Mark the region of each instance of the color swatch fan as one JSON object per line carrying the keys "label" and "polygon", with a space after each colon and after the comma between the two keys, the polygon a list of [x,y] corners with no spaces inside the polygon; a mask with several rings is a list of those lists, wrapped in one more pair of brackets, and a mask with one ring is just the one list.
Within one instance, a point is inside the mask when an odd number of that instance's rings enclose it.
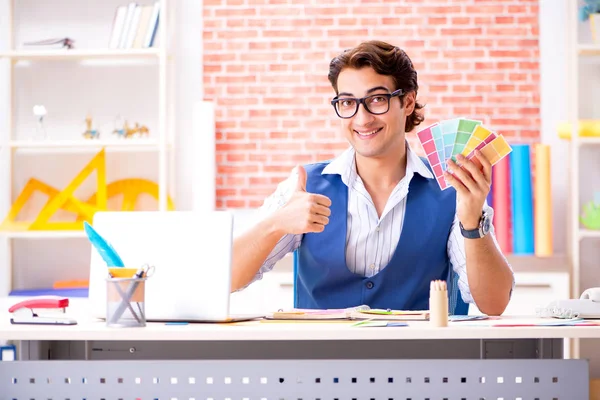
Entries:
{"label": "color swatch fan", "polygon": [[482,125],[480,121],[462,118],[455,118],[433,124],[418,132],[417,136],[425,152],[428,161],[440,187],[443,191],[449,187],[442,174],[447,170],[446,160],[451,159],[455,162],[457,154],[462,154],[469,159],[473,157],[475,150],[480,150],[492,165],[494,165],[513,150],[503,137],[499,135]]}

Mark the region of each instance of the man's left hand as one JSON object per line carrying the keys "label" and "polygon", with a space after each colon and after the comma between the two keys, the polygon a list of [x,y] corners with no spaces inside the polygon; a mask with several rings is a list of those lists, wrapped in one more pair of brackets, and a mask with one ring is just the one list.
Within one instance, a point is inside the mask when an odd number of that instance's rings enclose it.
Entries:
{"label": "man's left hand", "polygon": [[483,208],[486,198],[490,190],[492,179],[492,166],[488,160],[477,150],[474,157],[470,160],[460,154],[456,156],[458,163],[456,163],[450,159],[447,161],[448,171],[444,172],[444,176],[447,182],[456,189],[458,205],[457,210],[458,217],[464,228],[468,230],[475,229],[479,226]]}

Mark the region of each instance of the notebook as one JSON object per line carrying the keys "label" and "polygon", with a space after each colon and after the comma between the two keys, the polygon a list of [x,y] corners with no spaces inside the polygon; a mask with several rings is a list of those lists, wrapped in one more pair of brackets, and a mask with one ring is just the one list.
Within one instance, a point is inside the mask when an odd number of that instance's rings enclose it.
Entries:
{"label": "notebook", "polygon": [[429,320],[429,311],[421,310],[412,311],[384,309],[371,309],[369,306],[363,305],[361,306],[344,309],[299,309],[281,310],[266,315],[266,319],[283,320],[381,320]]}

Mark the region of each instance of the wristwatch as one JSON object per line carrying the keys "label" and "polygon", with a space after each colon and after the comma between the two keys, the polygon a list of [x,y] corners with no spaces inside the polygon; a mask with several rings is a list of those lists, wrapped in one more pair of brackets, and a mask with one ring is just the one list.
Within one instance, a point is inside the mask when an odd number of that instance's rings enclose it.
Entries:
{"label": "wristwatch", "polygon": [[491,222],[488,214],[484,211],[480,219],[478,227],[476,229],[468,230],[464,229],[463,225],[459,222],[461,233],[465,238],[474,239],[482,238],[490,232]]}

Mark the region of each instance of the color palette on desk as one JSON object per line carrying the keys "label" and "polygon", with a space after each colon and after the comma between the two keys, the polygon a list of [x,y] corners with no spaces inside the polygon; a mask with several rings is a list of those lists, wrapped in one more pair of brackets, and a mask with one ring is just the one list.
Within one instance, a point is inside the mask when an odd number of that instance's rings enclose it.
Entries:
{"label": "color palette on desk", "polygon": [[416,133],[440,188],[445,191],[449,186],[443,175],[447,169],[446,160],[450,159],[455,160],[457,155],[461,154],[470,159],[474,156],[476,150],[480,151],[493,166],[513,150],[503,136],[497,134],[488,128],[482,125],[481,121],[463,118],[455,118],[433,124]]}

